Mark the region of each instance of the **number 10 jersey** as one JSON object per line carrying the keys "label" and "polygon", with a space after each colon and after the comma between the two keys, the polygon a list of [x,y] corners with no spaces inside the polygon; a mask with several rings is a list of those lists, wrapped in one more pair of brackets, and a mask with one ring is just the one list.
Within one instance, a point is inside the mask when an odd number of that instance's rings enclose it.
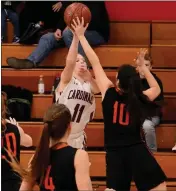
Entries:
{"label": "number 10 jersey", "polygon": [[77,79],[73,76],[71,80],[68,84],[64,89],[62,93],[58,93],[56,89],[56,99],[57,103],[65,104],[69,109],[71,113],[72,116],[71,133],[68,140],[68,144],[73,147],[76,148],[83,148],[83,143],[85,138],[84,131],[85,128],[88,122],[92,120],[94,116],[95,110],[95,99],[94,95],[91,90],[91,86],[90,83],[86,82],[82,83]]}

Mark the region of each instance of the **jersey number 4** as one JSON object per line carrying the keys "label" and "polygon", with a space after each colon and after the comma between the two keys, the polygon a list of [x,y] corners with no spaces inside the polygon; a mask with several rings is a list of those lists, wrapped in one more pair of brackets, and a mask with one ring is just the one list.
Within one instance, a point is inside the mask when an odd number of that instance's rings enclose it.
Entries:
{"label": "jersey number 4", "polygon": [[[125,104],[120,103],[122,104],[120,104],[116,101],[114,104],[114,109],[113,118],[113,122],[114,124],[117,123],[117,116],[119,116],[119,120],[118,123],[122,125],[127,126],[129,123],[129,113],[127,112],[125,112],[124,107],[125,109]],[[126,115],[124,120],[124,114]]]}
{"label": "jersey number 4", "polygon": [[[80,122],[84,109],[85,109],[85,105],[83,105],[77,104],[74,109],[74,112],[72,117],[72,121],[78,123]],[[93,117],[93,113],[94,113],[93,111],[90,115],[90,121],[91,121]]]}

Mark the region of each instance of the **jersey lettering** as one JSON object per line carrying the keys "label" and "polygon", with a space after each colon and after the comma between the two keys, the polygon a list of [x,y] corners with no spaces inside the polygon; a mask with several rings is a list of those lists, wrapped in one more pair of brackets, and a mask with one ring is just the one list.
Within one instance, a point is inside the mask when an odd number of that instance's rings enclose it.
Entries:
{"label": "jersey lettering", "polygon": [[55,189],[55,186],[54,186],[52,177],[50,177],[51,166],[52,165],[48,166],[45,177],[44,181],[44,185],[45,189],[52,191],[56,190]]}
{"label": "jersey lettering", "polygon": [[[16,157],[17,153],[17,149],[16,138],[14,133],[7,133],[4,138],[6,142],[7,148],[7,149],[12,155],[12,156]],[[2,157],[2,158],[6,158],[3,154]],[[2,144],[4,142],[2,139]]]}
{"label": "jersey lettering", "polygon": [[[121,103],[120,105],[117,101],[114,103],[114,109],[113,118],[113,122],[114,124],[117,123],[118,110],[120,106],[119,118],[118,120],[119,124],[126,126],[129,125],[129,113],[124,111],[125,104]],[[125,116],[125,121],[124,118],[124,114]]]}
{"label": "jersey lettering", "polygon": [[74,99],[86,101],[88,103],[92,104],[93,99],[93,95],[90,95],[92,94],[82,90],[70,90],[68,94],[67,100],[68,99]]}

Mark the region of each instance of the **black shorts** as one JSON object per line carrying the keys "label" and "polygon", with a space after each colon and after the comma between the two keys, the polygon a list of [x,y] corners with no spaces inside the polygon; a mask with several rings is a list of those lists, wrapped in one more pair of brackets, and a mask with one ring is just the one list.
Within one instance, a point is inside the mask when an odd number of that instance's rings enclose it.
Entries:
{"label": "black shorts", "polygon": [[116,149],[116,151],[107,151],[106,158],[107,167],[106,165],[107,181],[107,188],[111,188],[116,190],[119,191],[125,191],[130,190],[131,182],[133,179],[135,183],[138,190],[142,191],[146,191],[151,189],[157,186],[162,183],[166,180],[166,176],[152,154],[147,148],[144,144],[138,144],[129,147],[125,147]]}

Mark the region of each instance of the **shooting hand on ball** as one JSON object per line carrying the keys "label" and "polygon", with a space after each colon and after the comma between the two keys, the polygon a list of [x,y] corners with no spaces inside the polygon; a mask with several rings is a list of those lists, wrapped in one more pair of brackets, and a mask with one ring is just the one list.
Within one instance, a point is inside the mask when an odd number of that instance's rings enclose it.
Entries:
{"label": "shooting hand on ball", "polygon": [[88,22],[84,28],[84,20],[83,16],[80,22],[80,20],[77,16],[76,22],[73,18],[73,23],[71,25],[74,31],[78,37],[83,36],[84,36],[84,34],[88,26]]}

